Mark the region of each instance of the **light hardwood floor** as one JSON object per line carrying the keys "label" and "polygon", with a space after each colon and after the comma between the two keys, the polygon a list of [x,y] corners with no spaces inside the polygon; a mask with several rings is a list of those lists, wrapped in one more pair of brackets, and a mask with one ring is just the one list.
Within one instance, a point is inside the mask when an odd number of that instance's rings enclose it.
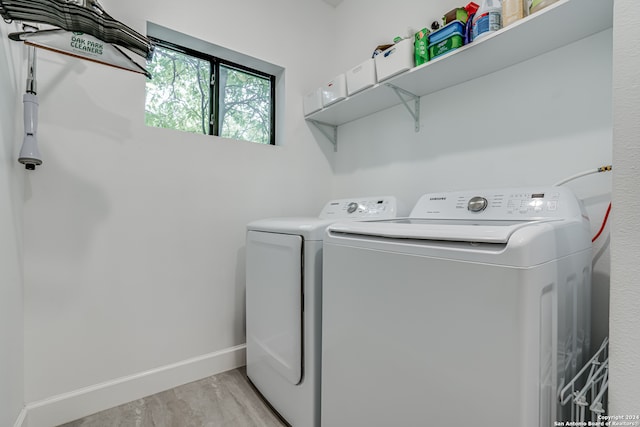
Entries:
{"label": "light hardwood floor", "polygon": [[247,379],[245,368],[240,368],[210,377],[109,409],[63,425],[58,427],[282,427],[286,426],[263,401]]}

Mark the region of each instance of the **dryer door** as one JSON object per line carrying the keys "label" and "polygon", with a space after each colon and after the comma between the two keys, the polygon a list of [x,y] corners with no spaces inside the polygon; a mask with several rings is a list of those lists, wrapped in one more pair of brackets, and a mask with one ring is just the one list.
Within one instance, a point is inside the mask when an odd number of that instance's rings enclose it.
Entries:
{"label": "dryer door", "polygon": [[248,370],[256,371],[264,369],[274,369],[293,385],[298,384],[302,379],[302,248],[303,240],[301,236],[257,231],[247,231],[246,275],[247,361]]}

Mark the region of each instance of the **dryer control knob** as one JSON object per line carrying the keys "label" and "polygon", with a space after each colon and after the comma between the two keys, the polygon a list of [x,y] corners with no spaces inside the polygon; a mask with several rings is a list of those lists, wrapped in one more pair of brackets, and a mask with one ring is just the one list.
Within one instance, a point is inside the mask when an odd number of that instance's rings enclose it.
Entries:
{"label": "dryer control knob", "polygon": [[359,205],[359,204],[355,202],[352,202],[347,205],[347,212],[350,214],[354,212],[358,209]]}
{"label": "dryer control knob", "polygon": [[486,198],[478,196],[471,198],[468,203],[468,210],[472,212],[480,212],[484,210],[488,206],[488,202]]}

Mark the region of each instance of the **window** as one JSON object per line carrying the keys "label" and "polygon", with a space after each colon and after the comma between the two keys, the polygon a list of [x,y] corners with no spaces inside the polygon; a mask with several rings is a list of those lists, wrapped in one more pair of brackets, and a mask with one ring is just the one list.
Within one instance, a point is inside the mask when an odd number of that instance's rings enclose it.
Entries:
{"label": "window", "polygon": [[[264,144],[275,144],[275,124],[277,75],[247,66],[239,61],[246,58],[234,52],[237,63],[214,54],[230,52],[201,41],[197,41],[206,47],[205,52],[149,35],[156,45],[152,61],[147,62],[147,68],[153,77],[146,82],[145,121],[146,125],[212,135]],[[261,61],[246,56],[247,62],[260,65]],[[191,38],[181,35],[183,41]]]}

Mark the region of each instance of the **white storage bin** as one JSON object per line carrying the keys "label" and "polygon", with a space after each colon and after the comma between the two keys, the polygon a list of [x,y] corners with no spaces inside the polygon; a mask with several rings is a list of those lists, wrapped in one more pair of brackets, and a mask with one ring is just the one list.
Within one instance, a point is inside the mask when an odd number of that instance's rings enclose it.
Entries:
{"label": "white storage bin", "polygon": [[304,116],[308,115],[321,109],[322,107],[322,92],[321,88],[317,88],[317,89],[309,93],[304,96],[303,104]]}
{"label": "white storage bin", "polygon": [[347,71],[346,73],[347,91],[349,96],[357,92],[375,85],[376,80],[375,60],[372,58],[365,61],[359,65]]}
{"label": "white storage bin", "polygon": [[404,39],[381,53],[375,56],[375,63],[378,82],[389,78],[407,70],[414,66],[414,48],[413,39]]}
{"label": "white storage bin", "polygon": [[325,84],[322,88],[322,100],[323,106],[327,106],[338,101],[343,99],[347,97],[346,84],[346,79],[345,74],[340,74],[335,78]]}

